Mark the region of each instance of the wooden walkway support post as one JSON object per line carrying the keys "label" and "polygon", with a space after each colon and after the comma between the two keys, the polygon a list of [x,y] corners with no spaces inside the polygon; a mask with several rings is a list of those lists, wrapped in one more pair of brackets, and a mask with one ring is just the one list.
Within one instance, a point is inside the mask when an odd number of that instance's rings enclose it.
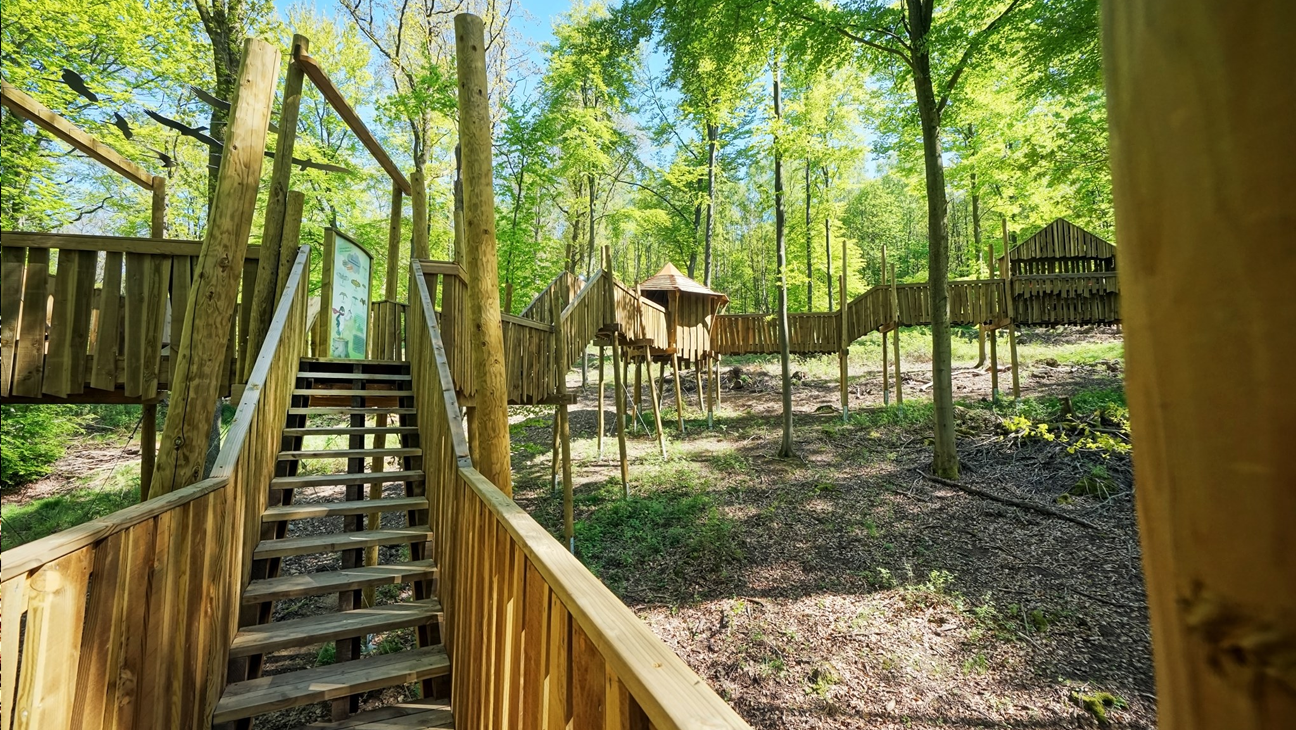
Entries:
{"label": "wooden walkway support post", "polygon": [[684,401],[682,395],[682,388],[678,354],[677,352],[672,352],[671,359],[675,396],[675,401],[677,416],[678,428],[681,435],[685,433],[684,418],[683,420]]}
{"label": "wooden walkway support post", "polygon": [[653,413],[657,439],[662,458],[665,459],[667,456],[662,422],[660,412],[660,406],[658,390],[652,375],[650,345],[644,344],[644,358],[647,365],[648,385]]}
{"label": "wooden walkway support post", "polygon": [[300,53],[309,55],[309,40],[302,35],[293,35],[291,57],[286,73],[271,178],[267,196],[255,287],[250,297],[245,293],[245,306],[250,307],[249,329],[247,334],[249,357],[243,359],[239,382],[247,382],[269,325],[275,305],[281,260],[281,249],[287,211],[287,196],[290,186],[293,167],[292,163],[304,76],[304,71],[296,59]]}
{"label": "wooden walkway support post", "polygon": [[848,306],[849,302],[846,291],[846,279],[844,257],[846,251],[843,245],[843,269],[839,277],[839,297],[841,305],[839,316],[840,323],[839,336],[840,347],[839,356],[839,375],[841,408],[843,421],[849,420],[849,397],[847,380],[848,376],[849,346],[848,335]]}
{"label": "wooden walkway support post", "polygon": [[472,441],[477,470],[511,498],[512,490],[507,400],[508,394],[504,362],[502,324],[498,287],[490,112],[487,88],[484,30],[482,18],[462,12],[455,17],[457,68],[459,87],[459,131],[463,157],[465,258],[469,279],[469,329],[475,387],[475,425]]}
{"label": "wooden walkway support post", "polygon": [[603,252],[604,290],[605,294],[604,305],[604,326],[611,330],[614,383],[614,398],[616,406],[616,422],[620,464],[620,474],[623,496],[628,498],[628,467],[625,418],[626,410],[626,393],[621,360],[621,348],[618,339],[619,333],[616,327],[615,296],[615,281],[612,271],[612,262],[610,248],[604,245]]}
{"label": "wooden walkway support post", "polygon": [[[141,468],[140,501],[150,499],[157,454],[157,401],[143,403],[141,411]],[[166,216],[167,210],[166,179],[160,176],[154,176],[151,200],[151,216],[150,235],[154,238],[165,238],[167,233]],[[171,358],[170,366],[173,383],[179,342],[173,340],[170,344]],[[185,313],[175,312],[172,316],[183,320]]]}
{"label": "wooden walkway support post", "polygon": [[1159,725],[1168,730],[1296,727],[1296,535],[1292,528],[1296,499],[1292,452],[1296,405],[1290,370],[1296,358],[1295,248],[1292,243],[1296,202],[1296,99],[1291,66],[1296,45],[1296,16],[1290,2],[1219,3],[1212,0],[1106,0],[1102,9],[1115,210],[1122,239],[1117,249],[1127,358],[1126,382],[1134,434],[1135,491],[1155,658]]}
{"label": "wooden walkway support post", "polygon": [[[883,397],[884,408],[890,405],[890,375],[888,341],[888,331],[884,328],[882,332],[882,363]],[[887,272],[886,247],[883,243],[881,255],[881,277],[880,286],[885,289],[887,285]]]}
{"label": "wooden walkway support post", "polygon": [[893,337],[895,394],[897,407],[903,408],[902,371],[900,348],[900,311],[898,299],[898,293],[896,271],[894,261],[891,265],[891,278],[892,310],[895,326]]}
{"label": "wooden walkway support post", "polygon": [[248,239],[254,216],[265,143],[280,58],[279,52],[265,41],[250,38],[245,40],[218,177],[218,184],[188,300],[169,407],[150,492],[153,497],[201,480],[213,415],[219,394],[222,368],[229,367],[225,356],[230,332],[230,318],[241,277]]}
{"label": "wooden walkway support post", "polygon": [[1010,353],[1012,388],[1014,400],[1020,400],[1020,388],[1016,339],[1016,330],[1012,276],[1011,257],[1006,216],[1001,216],[1004,245],[1004,255],[1002,265],[1002,277],[1004,281],[1005,300],[1008,322],[1008,337]]}
{"label": "wooden walkway support post", "polygon": [[994,327],[989,328],[990,342],[991,383],[992,389],[992,402],[997,404],[999,397],[999,382],[998,384],[999,372],[997,358],[998,329]]}
{"label": "wooden walkway support post", "polygon": [[596,438],[597,446],[597,458],[601,461],[603,453],[603,442],[605,431],[605,348],[602,344],[598,348],[599,355],[597,393],[597,434]]}
{"label": "wooden walkway support post", "polygon": [[562,317],[563,303],[559,296],[551,296],[550,300],[555,342],[554,375],[558,399],[556,424],[558,428],[557,436],[561,453],[563,497],[564,532],[565,542],[570,552],[574,552],[574,496],[570,444],[570,434],[566,378],[570,365]]}

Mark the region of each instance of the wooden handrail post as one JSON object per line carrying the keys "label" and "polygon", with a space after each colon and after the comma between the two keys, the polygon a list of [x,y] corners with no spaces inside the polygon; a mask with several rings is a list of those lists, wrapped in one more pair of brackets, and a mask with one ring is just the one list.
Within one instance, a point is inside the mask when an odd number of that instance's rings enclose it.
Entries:
{"label": "wooden handrail post", "polygon": [[1001,272],[1004,283],[1005,301],[1008,323],[1008,334],[1010,354],[1012,389],[1014,400],[1020,400],[1020,388],[1015,326],[1014,296],[1012,282],[1012,276],[1011,257],[1006,216],[1001,216],[1002,232],[1004,243],[1004,254],[1001,266]]}
{"label": "wooden handrail post", "polygon": [[457,68],[459,87],[459,130],[463,156],[465,260],[469,274],[469,329],[475,386],[476,412],[474,443],[476,466],[481,473],[507,495],[512,496],[509,432],[501,314],[499,303],[490,119],[486,72],[484,29],[482,18],[462,12],[455,17]]}
{"label": "wooden handrail post", "polygon": [[1296,501],[1292,453],[1296,392],[1289,379],[1296,353],[1295,250],[1291,244],[1296,193],[1296,94],[1292,94],[1291,53],[1296,44],[1296,16],[1289,2],[1218,3],[1211,0],[1105,1],[1102,9],[1114,200],[1121,243],[1117,248],[1126,343],[1126,379],[1134,436],[1135,495],[1151,622],[1160,726],[1169,730],[1296,727],[1296,534],[1291,530]]}
{"label": "wooden handrail post", "polygon": [[269,119],[280,58],[279,52],[267,42],[249,37],[245,42],[219,171],[217,190],[189,296],[171,398],[150,494],[166,493],[201,479],[212,419],[217,401],[229,335],[230,314],[234,306],[254,213]]}
{"label": "wooden handrail post", "polygon": [[[269,190],[267,196],[261,244],[261,255],[258,261],[254,292],[245,305],[251,307],[248,336],[249,353],[257,353],[264,338],[274,308],[281,261],[281,248],[287,210],[287,195],[291,182],[292,162],[303,83],[304,73],[296,58],[300,54],[309,54],[309,40],[302,35],[294,35],[292,41],[291,58],[286,75]],[[241,382],[248,381],[255,359],[254,355],[246,358],[242,365]]]}

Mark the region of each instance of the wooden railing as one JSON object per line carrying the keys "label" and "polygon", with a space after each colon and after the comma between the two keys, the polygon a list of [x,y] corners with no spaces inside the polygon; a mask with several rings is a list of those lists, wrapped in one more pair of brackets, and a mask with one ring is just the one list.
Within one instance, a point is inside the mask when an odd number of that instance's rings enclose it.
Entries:
{"label": "wooden railing", "polygon": [[[721,314],[716,317],[712,335],[712,346],[718,354],[737,354],[780,353],[780,341],[777,316],[773,315],[755,314]],[[838,351],[840,339],[839,313],[834,312],[819,313],[789,313],[789,350],[795,354],[829,353]]]}
{"label": "wooden railing", "polygon": [[250,560],[278,450],[280,432],[306,339],[308,246],[300,248],[212,477],[105,517],[4,552],[0,571],[2,666],[0,730],[120,727],[206,729],[223,687],[229,645],[237,627],[239,596],[248,579]]}
{"label": "wooden railing", "polygon": [[453,379],[430,290],[418,263],[411,270],[408,342],[431,511],[434,552],[440,570],[439,595],[446,617],[444,640],[455,667],[451,695],[457,726],[528,728],[645,728],[744,728],[748,727],[699,677],[554,538],[475,469],[469,456]]}
{"label": "wooden railing", "polygon": [[614,309],[616,320],[621,326],[624,337],[629,340],[651,340],[651,347],[662,349],[669,347],[669,333],[665,308],[655,302],[636,294],[636,290],[614,281]]}
{"label": "wooden railing", "polygon": [[545,289],[538,293],[518,316],[552,324],[553,317],[552,312],[555,297],[562,309],[568,306],[582,287],[578,278],[570,272],[564,271],[554,278]]}
{"label": "wooden railing", "polygon": [[[173,359],[169,357],[169,348],[177,346],[200,241],[62,234],[2,232],[0,240],[0,398],[36,398],[120,399],[137,402],[154,400],[169,384]],[[249,357],[246,333],[251,309],[240,305],[232,323],[222,395],[228,395],[239,361]],[[260,247],[249,246],[243,272],[243,292],[254,291]]]}

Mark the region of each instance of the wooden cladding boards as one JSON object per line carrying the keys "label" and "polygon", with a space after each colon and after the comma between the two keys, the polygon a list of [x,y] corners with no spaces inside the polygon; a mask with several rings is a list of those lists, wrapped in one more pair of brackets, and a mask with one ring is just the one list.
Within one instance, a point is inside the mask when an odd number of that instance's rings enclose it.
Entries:
{"label": "wooden cladding boards", "polygon": [[214,470],[213,477],[92,522],[5,552],[1,590],[3,594],[3,673],[0,730],[127,727],[205,730],[222,689],[230,643],[237,627],[240,594],[247,581],[269,480],[277,463],[283,412],[288,406],[305,340],[306,290],[304,272],[307,255],[301,256],[274,318],[262,352]]}
{"label": "wooden cladding boards", "polygon": [[[688,727],[743,728],[747,725],[558,542],[472,467],[455,393],[456,385],[428,281],[418,274],[412,284],[408,342],[426,476],[434,555],[440,570],[438,597],[445,613],[444,640],[455,667],[450,693],[459,727],[563,728],[567,727],[646,728],[650,724],[662,730]],[[563,318],[584,322],[579,301]]]}
{"label": "wooden cladding boards", "polygon": [[[151,239],[33,234],[5,234],[0,256],[0,398],[99,400],[115,398],[139,402],[156,400],[170,382],[174,360],[169,355],[173,343],[178,345],[194,270],[195,244]],[[248,358],[246,339],[247,318],[240,303],[235,319],[240,343],[233,349],[237,356]],[[245,260],[243,285],[249,296],[255,285],[256,259]],[[71,244],[68,249],[34,243]],[[103,249],[94,249],[94,240],[104,240]],[[33,245],[10,245],[31,238]],[[227,382],[221,395],[230,393]]]}
{"label": "wooden cladding boards", "polygon": [[1114,245],[1064,219],[1058,218],[1010,250],[1012,262],[1033,260],[1056,259],[1094,259],[1110,263],[1113,268],[1096,270],[1114,270],[1116,250]]}

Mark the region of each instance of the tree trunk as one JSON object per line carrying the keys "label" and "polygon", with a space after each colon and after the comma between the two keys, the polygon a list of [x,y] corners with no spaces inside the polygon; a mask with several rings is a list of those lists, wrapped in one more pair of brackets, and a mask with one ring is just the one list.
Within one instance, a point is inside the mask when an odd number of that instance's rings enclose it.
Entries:
{"label": "tree trunk", "polygon": [[710,287],[712,283],[712,250],[714,226],[715,188],[715,174],[718,132],[718,125],[708,122],[707,127],[708,151],[707,195],[707,205],[704,250],[704,285]]}
{"label": "tree trunk", "polygon": [[[971,203],[974,244],[974,258],[977,262],[978,279],[980,268],[980,258],[982,234],[981,227],[979,190],[976,172],[971,172]],[[974,368],[979,369],[984,366],[986,357],[986,349],[985,332],[983,328],[978,325],[978,360]],[[993,270],[988,273],[993,278]]]}
{"label": "tree trunk", "polygon": [[590,173],[588,180],[588,211],[587,254],[586,277],[592,276],[595,250],[595,219],[596,185],[593,173]]}
{"label": "tree trunk", "polygon": [[[933,469],[939,477],[958,480],[959,464],[955,440],[952,388],[952,360],[948,298],[948,254],[947,201],[940,138],[940,112],[933,88],[926,36],[931,24],[930,14],[918,8],[912,14],[911,34],[913,47],[914,83],[922,130],[928,215],[929,267],[929,291],[932,325],[932,372],[935,431]],[[910,6],[921,5],[917,0],[910,0]]]}
{"label": "tree trunk", "polygon": [[[781,458],[793,456],[792,435],[792,416],[789,331],[788,316],[788,280],[785,229],[784,193],[782,163],[782,154],[778,137],[774,136],[774,184],[776,253],[779,281],[778,310],[782,388],[783,424],[782,442],[778,454]],[[775,120],[781,120],[780,77],[778,64],[773,69],[773,103]]]}
{"label": "tree trunk", "polygon": [[808,157],[805,162],[804,180],[805,190],[806,271],[806,291],[807,297],[806,312],[814,312],[813,287],[814,278],[813,273],[812,252],[813,246],[812,213],[811,163]]}
{"label": "tree trunk", "polygon": [[[824,222],[826,265],[826,284],[828,311],[835,311],[834,303],[832,251],[831,230],[831,216],[825,212]],[[827,200],[827,192],[829,188],[830,179],[828,170],[825,166],[822,170],[825,182],[825,200]]]}

